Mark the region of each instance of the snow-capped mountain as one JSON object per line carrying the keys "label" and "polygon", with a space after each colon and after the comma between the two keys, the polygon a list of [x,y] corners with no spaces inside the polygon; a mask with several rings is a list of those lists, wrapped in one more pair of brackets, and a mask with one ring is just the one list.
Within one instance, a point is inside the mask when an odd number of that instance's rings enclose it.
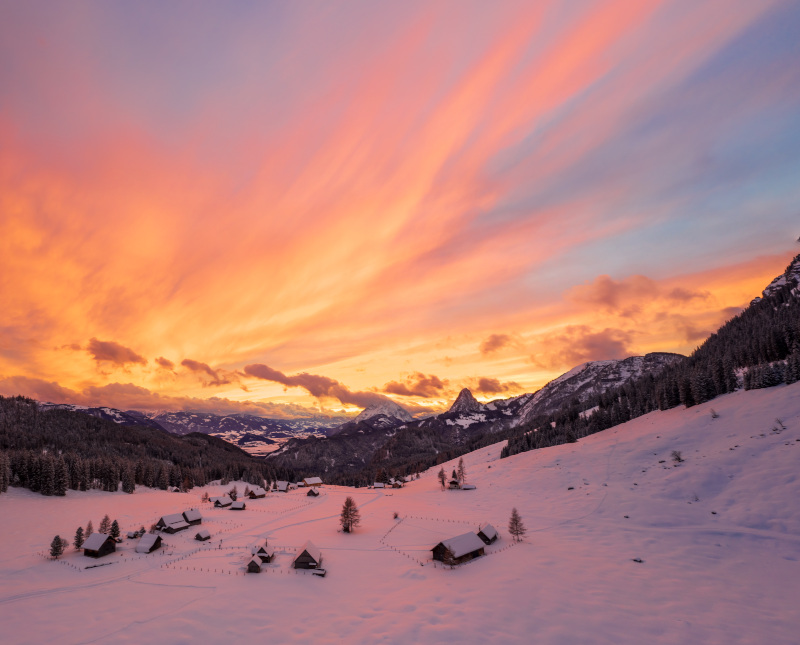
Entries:
{"label": "snow-capped mountain", "polygon": [[111,421],[123,426],[142,426],[156,428],[167,432],[168,430],[145,414],[141,412],[133,410],[123,411],[118,409],[107,407],[92,407],[69,404],[58,404],[46,402],[39,402],[39,407],[44,410],[51,410],[55,409],[79,412],[98,418]]}
{"label": "snow-capped mountain", "polygon": [[758,302],[763,298],[773,295],[785,286],[789,285],[791,288],[791,292],[795,297],[800,297],[800,255],[797,255],[792,261],[787,268],[784,273],[776,277],[762,292],[762,297],[758,297],[753,300],[751,304]]}
{"label": "snow-capped mountain", "polygon": [[569,401],[575,398],[581,402],[586,400],[593,395],[624,384],[645,374],[656,374],[669,364],[685,358],[678,354],[657,352],[641,356],[635,356],[620,360],[591,361],[578,366],[555,379],[530,396],[519,412],[519,424],[526,423],[537,415],[553,412]]}
{"label": "snow-capped mountain", "polygon": [[381,415],[407,422],[413,421],[412,415],[404,408],[393,401],[388,400],[373,404],[369,406],[352,420],[356,423]]}

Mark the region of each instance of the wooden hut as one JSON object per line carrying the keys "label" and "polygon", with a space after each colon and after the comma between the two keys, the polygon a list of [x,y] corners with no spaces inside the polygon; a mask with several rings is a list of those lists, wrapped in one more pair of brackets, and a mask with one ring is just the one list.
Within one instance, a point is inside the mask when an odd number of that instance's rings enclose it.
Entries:
{"label": "wooden hut", "polygon": [[251,554],[256,557],[260,559],[262,563],[269,563],[273,561],[274,555],[274,549],[270,549],[267,545],[256,545],[251,548]]}
{"label": "wooden hut", "polygon": [[150,553],[158,549],[162,546],[162,539],[160,535],[152,534],[144,534],[140,539],[135,548],[136,553]]}
{"label": "wooden hut", "polygon": [[293,562],[293,567],[296,569],[316,569],[322,564],[322,556],[320,551],[310,540],[304,544],[299,553]]}
{"label": "wooden hut", "polygon": [[381,482],[374,482],[373,484],[373,488],[378,489],[384,489],[385,487],[385,483]]}
{"label": "wooden hut", "polygon": [[231,503],[229,510],[244,510],[246,509],[246,505],[244,501],[238,500],[236,501]]}
{"label": "wooden hut", "polygon": [[219,497],[210,498],[213,503],[215,508],[223,508],[228,507],[232,504],[232,500],[227,496],[223,496]]}
{"label": "wooden hut", "polygon": [[257,499],[266,497],[267,492],[264,488],[256,486],[249,491],[248,495],[249,499]]}
{"label": "wooden hut", "polygon": [[462,484],[460,487],[461,490],[476,490],[476,486],[472,484]]}
{"label": "wooden hut", "polygon": [[318,487],[322,486],[322,481],[320,477],[308,477],[303,480],[304,485],[308,487]]}
{"label": "wooden hut", "polygon": [[449,563],[458,564],[472,559],[479,556],[484,555],[484,543],[474,532],[469,532],[441,542],[432,549],[433,555],[433,559],[438,561],[447,562],[447,551],[449,550],[451,555]]}
{"label": "wooden hut", "polygon": [[203,529],[198,531],[195,536],[195,540],[200,541],[205,541],[210,540],[211,536],[208,529]]}
{"label": "wooden hut", "polygon": [[189,528],[189,524],[185,519],[183,513],[177,513],[164,516],[161,517],[156,524],[156,529],[166,533],[173,534],[186,529]]}
{"label": "wooden hut", "polygon": [[255,556],[248,562],[247,569],[247,573],[261,573],[261,568],[262,562],[260,558]]}
{"label": "wooden hut", "polygon": [[314,488],[310,488],[307,493],[307,496],[312,497],[316,497],[320,495],[320,493]]}
{"label": "wooden hut", "polygon": [[84,555],[89,557],[98,558],[103,557],[116,551],[116,541],[109,535],[101,533],[92,533],[85,541],[83,545]]}
{"label": "wooden hut", "polygon": [[491,544],[498,539],[498,534],[495,528],[490,524],[486,524],[477,534],[480,539],[487,545]]}
{"label": "wooden hut", "polygon": [[184,511],[182,515],[187,523],[192,526],[199,525],[202,523],[202,516],[198,509],[191,509],[187,511]]}
{"label": "wooden hut", "polygon": [[449,482],[449,488],[452,489],[460,489],[461,487],[460,482],[456,479],[451,479]]}
{"label": "wooden hut", "polygon": [[288,481],[277,481],[275,484],[276,490],[279,492],[288,492],[289,488],[290,485]]}

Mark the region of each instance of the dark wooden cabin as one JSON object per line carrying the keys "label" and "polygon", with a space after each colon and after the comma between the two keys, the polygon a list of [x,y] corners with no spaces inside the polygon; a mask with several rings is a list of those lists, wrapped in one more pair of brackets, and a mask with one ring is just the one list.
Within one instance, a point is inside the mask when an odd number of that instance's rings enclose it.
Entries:
{"label": "dark wooden cabin", "polygon": [[162,547],[162,540],[161,536],[154,534],[145,534],[140,539],[135,548],[136,553],[150,553]]}
{"label": "dark wooden cabin", "polygon": [[83,545],[84,555],[89,557],[98,558],[108,555],[116,551],[116,541],[109,535],[101,533],[94,533],[86,539]]}
{"label": "dark wooden cabin", "polygon": [[498,534],[495,528],[491,524],[487,524],[477,533],[478,537],[487,545],[491,544],[498,539]]}
{"label": "dark wooden cabin", "polygon": [[307,496],[311,497],[315,497],[319,496],[320,493],[314,488],[310,488],[307,493]]}
{"label": "dark wooden cabin", "polygon": [[322,556],[320,551],[310,540],[303,545],[299,554],[295,559],[292,566],[296,569],[316,569],[322,564]]}
{"label": "dark wooden cabin", "polygon": [[185,522],[191,526],[200,525],[202,522],[202,516],[198,509],[191,509],[182,513]]}
{"label": "dark wooden cabin", "polygon": [[484,543],[474,532],[469,532],[441,542],[432,549],[433,559],[439,561],[446,562],[446,553],[449,548],[452,555],[451,564],[457,564],[462,563],[477,557],[484,555]]}
{"label": "dark wooden cabin", "polygon": [[248,563],[247,568],[248,573],[261,573],[261,566],[262,562],[259,558],[254,556]]}

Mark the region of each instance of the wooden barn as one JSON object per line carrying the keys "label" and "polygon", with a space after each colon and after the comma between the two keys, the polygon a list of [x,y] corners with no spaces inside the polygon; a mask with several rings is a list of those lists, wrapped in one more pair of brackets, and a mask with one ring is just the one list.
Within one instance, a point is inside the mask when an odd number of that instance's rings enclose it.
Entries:
{"label": "wooden barn", "polygon": [[322,481],[320,477],[307,477],[309,478],[304,478],[303,483],[306,487],[318,487],[322,486]]}
{"label": "wooden barn", "polygon": [[293,566],[296,569],[317,569],[322,563],[322,556],[320,551],[310,540],[304,544],[296,558],[294,559]]}
{"label": "wooden barn", "polygon": [[258,545],[251,547],[251,554],[256,557],[260,559],[262,563],[271,563],[274,557],[274,549],[270,549],[267,545],[261,546]]}
{"label": "wooden barn", "polygon": [[373,484],[373,488],[378,489],[384,489],[385,487],[385,483],[381,482],[374,482]]}
{"label": "wooden barn", "polygon": [[228,507],[232,504],[232,500],[227,496],[223,496],[219,497],[210,498],[213,503],[215,508],[223,508]]}
{"label": "wooden barn", "polygon": [[195,540],[200,541],[205,541],[210,540],[211,536],[209,530],[207,529],[201,529],[195,536]]}
{"label": "wooden barn", "polygon": [[267,493],[265,489],[261,487],[256,486],[250,490],[248,494],[249,499],[256,499],[265,498]]}
{"label": "wooden barn", "polygon": [[238,500],[236,501],[231,503],[229,510],[244,510],[246,509],[246,505],[244,501]]}
{"label": "wooden barn", "polygon": [[164,516],[161,517],[156,524],[156,529],[166,533],[173,534],[189,528],[189,524],[185,519],[183,513],[177,513]]}
{"label": "wooden barn", "polygon": [[314,488],[310,488],[307,493],[307,496],[312,497],[317,497],[321,494]]}
{"label": "wooden barn", "polygon": [[99,533],[92,533],[85,541],[83,545],[84,555],[89,557],[98,558],[103,557],[116,551],[116,543],[114,539],[107,534]]}
{"label": "wooden barn", "polygon": [[446,560],[445,556],[448,548],[452,555],[452,564],[458,564],[480,556],[485,554],[484,543],[474,532],[469,532],[443,541],[436,545],[432,550],[434,560],[445,562]]}
{"label": "wooden barn", "polygon": [[185,521],[191,526],[200,525],[202,522],[202,516],[198,509],[191,509],[182,513]]}
{"label": "wooden barn", "polygon": [[452,489],[459,489],[462,487],[461,486],[460,482],[456,479],[451,479],[449,482],[449,488]]}
{"label": "wooden barn", "polygon": [[490,524],[486,524],[477,534],[480,539],[487,545],[491,544],[498,539],[498,534],[495,528]]}
{"label": "wooden barn", "polygon": [[248,562],[247,569],[247,573],[261,573],[261,568],[262,562],[260,558],[255,556]]}
{"label": "wooden barn", "polygon": [[288,492],[289,488],[290,485],[288,481],[276,481],[275,486],[276,490],[279,492]]}
{"label": "wooden barn", "polygon": [[161,536],[154,534],[145,534],[140,539],[135,548],[136,553],[150,553],[158,549],[162,546],[162,540]]}

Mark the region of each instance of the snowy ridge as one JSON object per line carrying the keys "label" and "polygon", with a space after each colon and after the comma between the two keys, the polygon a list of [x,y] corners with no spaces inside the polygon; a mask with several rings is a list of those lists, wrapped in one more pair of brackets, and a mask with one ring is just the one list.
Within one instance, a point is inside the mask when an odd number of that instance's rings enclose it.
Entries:
{"label": "snowy ridge", "polygon": [[751,304],[758,302],[762,299],[775,294],[784,286],[789,285],[793,287],[791,293],[796,297],[800,297],[800,255],[797,255],[792,261],[787,268],[784,273],[776,277],[762,292],[762,297],[758,297],[753,300]]}
{"label": "snowy ridge", "polygon": [[356,423],[381,415],[407,422],[413,421],[413,416],[404,408],[393,401],[386,399],[386,400],[369,406],[353,419],[352,421]]}

